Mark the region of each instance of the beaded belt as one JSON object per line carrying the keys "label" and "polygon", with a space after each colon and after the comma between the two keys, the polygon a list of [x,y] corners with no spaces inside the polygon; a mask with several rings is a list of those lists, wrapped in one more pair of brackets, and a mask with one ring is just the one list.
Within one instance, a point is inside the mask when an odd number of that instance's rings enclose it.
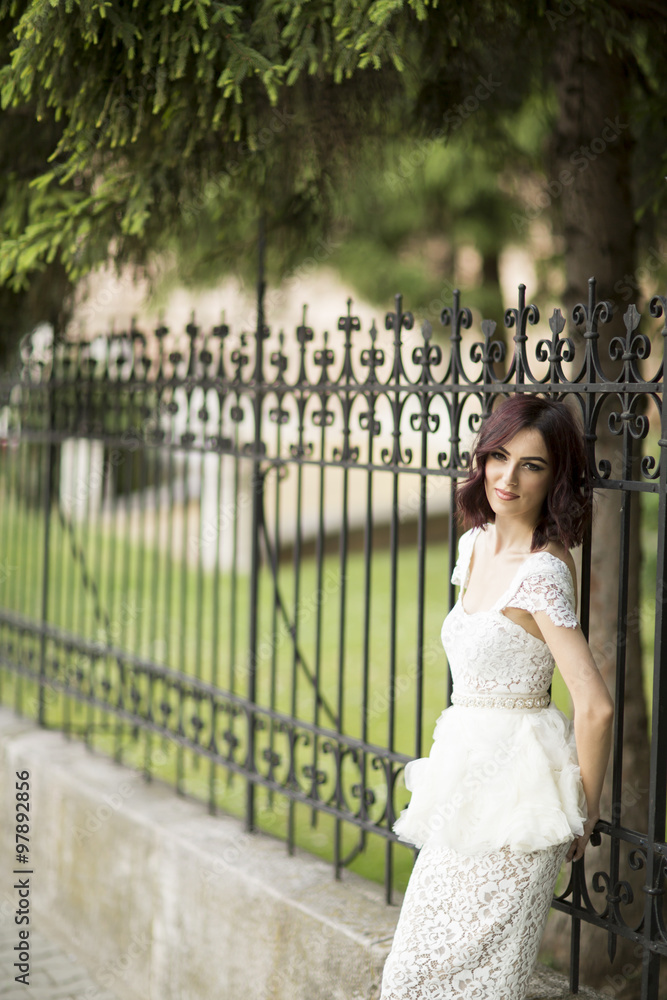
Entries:
{"label": "beaded belt", "polygon": [[451,697],[452,704],[467,707],[474,707],[485,708],[489,707],[519,709],[538,709],[548,707],[551,699],[549,692],[536,695],[503,693],[498,695],[490,694],[476,694],[470,695],[453,693]]}

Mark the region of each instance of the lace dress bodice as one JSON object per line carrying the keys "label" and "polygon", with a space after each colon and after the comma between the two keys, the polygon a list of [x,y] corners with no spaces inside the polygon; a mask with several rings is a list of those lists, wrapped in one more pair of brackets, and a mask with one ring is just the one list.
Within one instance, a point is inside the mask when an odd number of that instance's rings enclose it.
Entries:
{"label": "lace dress bodice", "polygon": [[[527,556],[506,590],[490,609],[471,614],[465,612],[461,595],[442,625],[442,637],[453,679],[452,705],[439,715],[429,756],[410,761],[405,768],[405,783],[413,798],[392,827],[401,840],[420,846],[431,843],[474,854],[505,848],[527,852],[570,841],[584,830],[585,805],[571,721],[550,702],[549,690],[556,662],[547,644],[502,613],[508,607],[545,612],[557,626],[577,628],[573,579],[565,562],[550,553],[540,552]],[[461,536],[458,559],[452,578],[465,594],[474,542],[480,529],[474,529]]]}
{"label": "lace dress bodice", "polygon": [[562,560],[548,552],[532,553],[520,566],[507,589],[490,609],[470,614],[463,609],[462,598],[467,586],[473,549],[479,529],[471,529],[460,538],[459,556],[451,581],[462,588],[459,598],[451,612],[444,621],[441,632],[442,643],[447,653],[455,691],[462,693],[542,693],[550,687],[555,664],[550,649],[544,641],[532,635],[502,612],[508,607],[519,608],[530,612],[545,611],[554,623],[566,627],[578,627],[575,609],[574,585],[569,569]]}

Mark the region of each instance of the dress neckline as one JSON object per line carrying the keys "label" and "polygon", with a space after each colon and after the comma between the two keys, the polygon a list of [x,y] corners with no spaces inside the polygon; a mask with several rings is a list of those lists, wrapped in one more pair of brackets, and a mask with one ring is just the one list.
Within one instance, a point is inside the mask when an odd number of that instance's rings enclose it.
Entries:
{"label": "dress neckline", "polygon": [[466,564],[463,584],[460,591],[458,601],[461,609],[466,617],[472,618],[478,615],[496,613],[508,604],[501,604],[505,599],[513,594],[517,579],[528,561],[537,556],[547,556],[555,560],[567,569],[570,576],[570,571],[564,561],[554,554],[544,550],[530,553],[519,565],[510,583],[497,600],[488,609],[484,609],[473,612],[467,612],[463,604],[463,596],[467,591],[475,545],[478,537],[483,528],[474,529],[475,532]]}

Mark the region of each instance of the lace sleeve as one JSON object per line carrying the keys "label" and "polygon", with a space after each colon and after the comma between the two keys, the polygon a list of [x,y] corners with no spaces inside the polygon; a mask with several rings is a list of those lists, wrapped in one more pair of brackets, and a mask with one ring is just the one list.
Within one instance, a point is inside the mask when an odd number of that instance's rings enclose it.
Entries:
{"label": "lace sleeve", "polygon": [[458,554],[458,558],[451,576],[451,582],[455,585],[460,587],[464,585],[465,580],[472,550],[473,538],[473,528],[463,534],[459,539]]}
{"label": "lace sleeve", "polygon": [[571,573],[563,561],[545,552],[528,571],[520,583],[515,593],[508,601],[508,605],[526,610],[532,613],[539,611],[545,611],[554,624],[574,629],[579,623],[576,613],[574,587]]}

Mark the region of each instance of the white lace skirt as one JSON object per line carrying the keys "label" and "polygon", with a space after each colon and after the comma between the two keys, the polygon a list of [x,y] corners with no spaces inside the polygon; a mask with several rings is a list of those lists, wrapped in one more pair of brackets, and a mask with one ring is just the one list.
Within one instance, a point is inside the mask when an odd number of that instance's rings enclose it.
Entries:
{"label": "white lace skirt", "polygon": [[428,844],[421,849],[411,875],[392,946],[383,973],[381,1000],[524,1000],[546,922],[555,884],[569,847],[567,843],[528,853],[513,852],[506,848],[475,856],[463,855],[447,847]]}

